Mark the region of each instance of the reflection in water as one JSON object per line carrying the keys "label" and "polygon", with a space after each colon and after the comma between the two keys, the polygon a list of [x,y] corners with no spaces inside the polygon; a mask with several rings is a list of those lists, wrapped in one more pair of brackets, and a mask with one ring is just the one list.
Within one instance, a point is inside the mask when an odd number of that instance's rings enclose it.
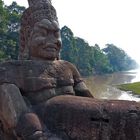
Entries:
{"label": "reflection in water", "polygon": [[140,81],[140,69],[136,70],[131,71],[131,72],[135,72],[136,74],[136,76],[133,80],[132,78],[132,82],[136,82]]}
{"label": "reflection in water", "polygon": [[103,75],[98,75],[90,77],[88,77],[84,78],[86,83],[88,87],[91,91],[93,94],[95,98],[104,99],[112,99],[127,100],[131,100],[140,101],[140,98],[136,96],[135,96],[129,92],[122,91],[116,88],[115,85],[134,82],[140,81],[140,70],[132,70],[134,71],[120,72],[111,74]]}

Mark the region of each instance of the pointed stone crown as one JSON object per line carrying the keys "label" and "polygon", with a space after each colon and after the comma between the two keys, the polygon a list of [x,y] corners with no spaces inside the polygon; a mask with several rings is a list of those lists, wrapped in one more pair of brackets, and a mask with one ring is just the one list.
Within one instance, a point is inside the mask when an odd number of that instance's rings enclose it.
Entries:
{"label": "pointed stone crown", "polygon": [[47,19],[51,21],[55,20],[57,23],[58,21],[55,8],[52,5],[51,0],[28,0],[29,6],[30,7],[26,9],[23,14],[21,20],[20,38],[20,46],[19,55],[19,59],[27,59],[28,55],[28,44],[30,37],[31,32],[34,26],[34,24],[44,19]]}
{"label": "pointed stone crown", "polygon": [[43,3],[41,4],[47,3],[51,3],[51,0],[28,0],[29,5],[30,7],[36,5],[38,3]]}

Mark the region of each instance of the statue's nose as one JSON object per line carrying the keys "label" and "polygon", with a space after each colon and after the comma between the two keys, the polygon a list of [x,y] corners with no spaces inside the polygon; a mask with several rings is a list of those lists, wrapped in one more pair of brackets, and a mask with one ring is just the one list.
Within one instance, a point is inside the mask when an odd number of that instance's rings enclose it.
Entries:
{"label": "statue's nose", "polygon": [[56,44],[58,40],[54,35],[50,35],[49,38],[46,38],[46,42]]}
{"label": "statue's nose", "polygon": [[48,38],[46,38],[46,42],[47,46],[49,44],[57,45],[56,46],[60,48],[62,43],[61,44],[61,39],[59,38],[57,38],[53,35]]}

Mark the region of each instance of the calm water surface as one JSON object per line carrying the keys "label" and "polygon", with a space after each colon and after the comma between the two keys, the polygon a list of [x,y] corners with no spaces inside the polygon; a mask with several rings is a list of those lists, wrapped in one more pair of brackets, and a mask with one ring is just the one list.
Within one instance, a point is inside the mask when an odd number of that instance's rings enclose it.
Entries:
{"label": "calm water surface", "polygon": [[123,72],[119,72],[111,74],[103,75],[100,76],[98,75],[84,78],[85,81],[88,87],[91,91],[93,94],[95,98],[104,99],[113,99],[124,100],[139,101],[140,103],[140,97],[137,96],[132,94],[130,90],[129,92],[122,91],[116,88],[115,85],[127,83],[137,82],[140,81],[140,69],[136,69],[138,70],[134,70]]}

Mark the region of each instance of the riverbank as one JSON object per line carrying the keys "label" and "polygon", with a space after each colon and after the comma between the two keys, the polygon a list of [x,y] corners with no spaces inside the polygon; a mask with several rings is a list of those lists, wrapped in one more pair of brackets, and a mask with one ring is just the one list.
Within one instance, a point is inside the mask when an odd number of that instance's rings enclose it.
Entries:
{"label": "riverbank", "polygon": [[121,90],[128,91],[132,91],[132,93],[139,95],[140,95],[140,82],[133,82],[135,83],[131,83],[125,84],[117,85],[117,89],[118,88]]}

